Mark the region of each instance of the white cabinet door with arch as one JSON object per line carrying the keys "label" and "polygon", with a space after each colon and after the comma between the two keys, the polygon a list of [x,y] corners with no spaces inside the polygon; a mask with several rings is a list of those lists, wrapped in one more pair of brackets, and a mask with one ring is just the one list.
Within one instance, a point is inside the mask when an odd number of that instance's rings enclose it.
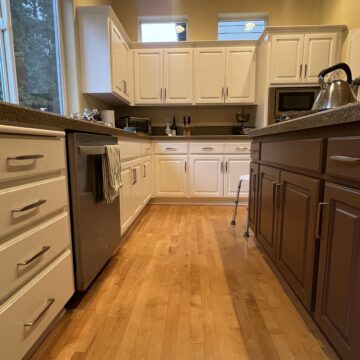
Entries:
{"label": "white cabinet door with arch", "polygon": [[164,49],[164,103],[171,104],[192,104],[193,100],[193,49],[185,49],[180,48],[176,49]]}
{"label": "white cabinet door with arch", "polygon": [[[249,175],[250,163],[250,159],[243,159],[247,156],[237,155],[229,155],[224,157],[225,166],[224,187],[224,197],[235,197],[236,195],[240,177],[242,175]],[[241,187],[241,191],[239,195],[248,196],[249,186],[249,181],[243,181]]]}
{"label": "white cabinet door with arch", "polygon": [[255,100],[255,90],[256,68],[256,58],[255,47],[235,47],[226,49],[226,78],[225,103],[253,103]]}
{"label": "white cabinet door with arch", "polygon": [[273,35],[271,42],[271,54],[270,77],[270,83],[297,83],[302,82],[303,63],[304,34],[282,34],[280,35]]}
{"label": "white cabinet door with arch", "polygon": [[223,197],[223,155],[192,155],[190,158],[190,193],[191,197]]}
{"label": "white cabinet door with arch", "polygon": [[155,195],[161,197],[183,197],[187,196],[188,192],[187,181],[187,155],[156,155],[155,158]]}
{"label": "white cabinet door with arch", "polygon": [[163,100],[163,49],[143,49],[134,51],[134,71],[135,81],[134,85],[135,91],[135,104],[160,104]]}
{"label": "white cabinet door with arch", "polygon": [[195,102],[199,104],[214,103],[224,103],[225,71],[225,48],[213,48],[201,48],[195,49],[195,58],[194,56],[195,64]]}
{"label": "white cabinet door with arch", "polygon": [[337,56],[337,33],[321,33],[315,34],[305,34],[304,43],[304,82],[309,83],[318,83],[318,75],[320,71],[330,66],[335,64]]}
{"label": "white cabinet door with arch", "polygon": [[111,71],[112,91],[119,96],[123,96],[123,83],[121,75],[122,64],[122,60],[123,56],[122,55],[123,47],[122,43],[123,41],[120,32],[112,21],[110,21],[110,27],[111,59]]}

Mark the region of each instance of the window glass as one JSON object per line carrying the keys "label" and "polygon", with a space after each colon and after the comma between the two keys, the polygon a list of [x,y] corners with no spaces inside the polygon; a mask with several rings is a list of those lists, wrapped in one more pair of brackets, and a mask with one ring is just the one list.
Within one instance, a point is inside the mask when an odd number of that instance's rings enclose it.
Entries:
{"label": "window glass", "polygon": [[37,109],[43,108],[51,112],[62,113],[61,81],[58,40],[57,5],[56,0],[10,0],[10,5],[14,46],[14,51],[16,70],[19,101],[20,105],[28,106]]}
{"label": "window glass", "polygon": [[257,20],[218,20],[218,40],[258,40],[264,30],[267,22],[263,19],[259,19]]}
{"label": "window glass", "polygon": [[141,42],[164,42],[183,41],[187,40],[187,22],[151,22],[142,22],[141,25]]}

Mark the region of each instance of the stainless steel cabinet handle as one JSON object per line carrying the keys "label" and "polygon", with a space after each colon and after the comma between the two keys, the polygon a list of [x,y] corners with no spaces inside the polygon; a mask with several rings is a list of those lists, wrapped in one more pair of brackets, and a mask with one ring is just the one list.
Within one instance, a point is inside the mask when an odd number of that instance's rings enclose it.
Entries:
{"label": "stainless steel cabinet handle", "polygon": [[166,100],[166,87],[164,90],[164,100]]}
{"label": "stainless steel cabinet handle", "polygon": [[48,300],[47,298],[47,303],[45,307],[34,319],[30,321],[25,323],[24,326],[25,327],[31,327],[37,324],[39,321],[45,314],[53,304],[55,301],[55,299],[53,298],[49,298]]}
{"label": "stainless steel cabinet handle", "polygon": [[36,208],[46,203],[48,201],[46,200],[39,200],[35,202],[18,209],[14,209],[10,212],[15,213],[24,212],[28,210]]}
{"label": "stainless steel cabinet handle", "polygon": [[254,173],[252,175],[252,187],[253,191],[256,191],[256,175],[258,174]]}
{"label": "stainless steel cabinet handle", "polygon": [[44,155],[40,154],[34,154],[30,155],[23,155],[12,157],[7,157],[7,160],[34,160],[39,159],[44,157]]}
{"label": "stainless steel cabinet handle", "polygon": [[175,151],[178,149],[171,147],[166,147],[165,150],[170,151]]}
{"label": "stainless steel cabinet handle", "polygon": [[212,147],[203,147],[202,150],[205,151],[212,151],[215,149]]}
{"label": "stainless steel cabinet handle", "polygon": [[123,92],[126,93],[126,82],[127,81],[123,80]]}
{"label": "stainless steel cabinet handle", "polygon": [[307,77],[307,73],[308,65],[307,64],[305,65],[304,78],[306,78]]}
{"label": "stainless steel cabinet handle", "polygon": [[222,101],[224,98],[224,93],[225,95],[224,88],[225,87],[222,87],[221,98]]}
{"label": "stainless steel cabinet handle", "polygon": [[144,163],[143,168],[143,177],[145,178],[147,176],[146,171],[146,166]]}
{"label": "stainless steel cabinet handle", "polygon": [[316,239],[321,239],[321,231],[320,227],[321,225],[322,211],[323,207],[329,205],[328,203],[324,202],[320,202],[319,201],[317,210],[316,227]]}
{"label": "stainless steel cabinet handle", "polygon": [[228,87],[226,87],[226,98],[228,98],[229,90],[228,92]]}
{"label": "stainless steel cabinet handle", "polygon": [[161,102],[163,99],[163,95],[161,94],[163,94],[162,89],[161,87],[160,90],[160,98]]}
{"label": "stainless steel cabinet handle", "polygon": [[132,169],[132,185],[135,185],[136,184],[136,180],[135,169]]}
{"label": "stainless steel cabinet handle", "polygon": [[236,147],[235,150],[240,151],[247,151],[248,149],[248,147]]}
{"label": "stainless steel cabinet handle", "polygon": [[300,77],[302,77],[302,70],[303,66],[301,63],[300,68]]}
{"label": "stainless steel cabinet handle", "polygon": [[33,262],[42,255],[46,253],[50,248],[50,246],[43,246],[42,249],[30,258],[25,260],[18,263],[16,264],[19,266],[26,266],[32,263]]}
{"label": "stainless steel cabinet handle", "polygon": [[335,155],[336,156],[330,156],[329,159],[340,162],[351,163],[356,163],[360,162],[360,158],[355,158],[355,157]]}
{"label": "stainless steel cabinet handle", "polygon": [[134,169],[135,179],[135,185],[137,182],[137,169]]}
{"label": "stainless steel cabinet handle", "polygon": [[272,182],[272,204],[275,205],[276,205],[276,193],[277,187],[275,186],[279,183],[275,182]]}
{"label": "stainless steel cabinet handle", "polygon": [[185,174],[187,171],[187,161],[186,160],[184,164]]}
{"label": "stainless steel cabinet handle", "polygon": [[226,161],[225,164],[225,171],[227,174],[228,170],[228,161]]}

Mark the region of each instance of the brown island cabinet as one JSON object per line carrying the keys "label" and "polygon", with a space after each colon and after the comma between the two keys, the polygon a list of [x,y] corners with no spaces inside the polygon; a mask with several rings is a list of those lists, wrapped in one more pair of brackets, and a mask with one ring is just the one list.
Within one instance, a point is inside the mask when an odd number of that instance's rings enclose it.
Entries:
{"label": "brown island cabinet", "polygon": [[272,263],[308,312],[313,318],[341,358],[348,360],[360,360],[360,121],[350,124],[329,126],[325,127],[258,136],[254,135],[251,150],[249,206],[249,221],[257,242],[263,250],[267,259]]}

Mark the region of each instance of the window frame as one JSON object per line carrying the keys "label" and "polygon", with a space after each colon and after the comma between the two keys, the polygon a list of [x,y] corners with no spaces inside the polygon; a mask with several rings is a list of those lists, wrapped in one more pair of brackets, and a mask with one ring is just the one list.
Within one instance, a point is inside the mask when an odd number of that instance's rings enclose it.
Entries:
{"label": "window frame", "polygon": [[[169,16],[142,16],[138,17],[138,42],[143,44],[142,39],[142,35],[141,26],[142,24],[151,23],[174,23],[181,22],[186,23],[186,40],[184,41],[175,41],[180,43],[183,42],[190,41],[188,40],[189,28],[189,24],[188,17],[179,15],[180,16],[171,15]],[[154,43],[162,43],[158,41],[157,41]]]}
{"label": "window frame", "polygon": [[[269,25],[268,24],[269,14],[267,13],[247,13],[231,14],[225,13],[227,14],[218,14],[217,21],[217,37],[218,41],[258,41],[256,40],[234,40],[236,39],[230,40],[219,40],[219,22],[232,22],[249,21],[247,22],[256,21],[264,21],[264,28]],[[259,38],[263,35],[261,34]]]}
{"label": "window frame", "polygon": [[[3,65],[2,71],[3,75],[5,92],[4,101],[19,105],[19,101],[17,81],[16,64],[13,37],[12,23],[10,5],[10,0],[0,0],[0,54]],[[55,32],[55,39],[58,56],[56,57],[57,67],[57,71],[59,98],[60,115],[65,115],[67,110],[66,92],[65,85],[65,59],[64,54],[62,18],[59,3],[60,0],[52,0],[54,5],[54,22],[56,27]]]}

